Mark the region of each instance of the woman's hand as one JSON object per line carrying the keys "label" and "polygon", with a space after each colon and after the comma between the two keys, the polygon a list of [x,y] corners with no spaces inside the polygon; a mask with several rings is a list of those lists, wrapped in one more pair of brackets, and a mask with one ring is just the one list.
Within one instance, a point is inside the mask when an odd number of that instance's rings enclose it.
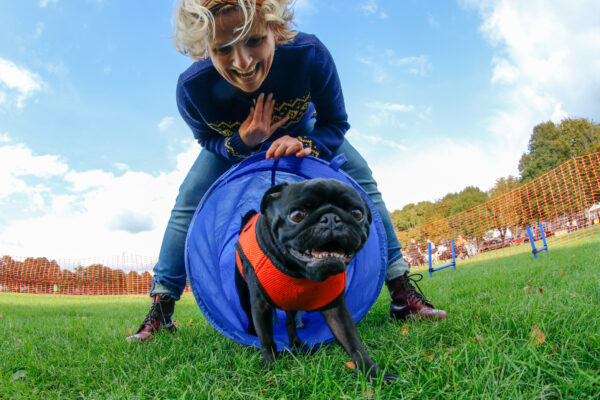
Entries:
{"label": "woman's hand", "polygon": [[266,155],[266,159],[274,158],[276,160],[283,156],[288,156],[295,153],[297,157],[303,157],[311,154],[311,148],[304,148],[302,143],[296,138],[291,137],[286,135],[274,141],[271,145],[267,151]]}
{"label": "woman's hand", "polygon": [[275,101],[272,93],[267,96],[266,101],[262,92],[258,98],[255,106],[251,108],[249,115],[239,128],[239,134],[241,139],[247,147],[252,149],[269,139],[274,132],[282,125],[287,122],[289,118],[285,117],[272,125],[271,120]]}

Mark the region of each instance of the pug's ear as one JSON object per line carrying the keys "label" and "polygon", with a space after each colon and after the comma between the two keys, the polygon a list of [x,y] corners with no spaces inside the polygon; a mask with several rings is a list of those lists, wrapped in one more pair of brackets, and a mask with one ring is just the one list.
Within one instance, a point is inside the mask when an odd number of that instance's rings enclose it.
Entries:
{"label": "pug's ear", "polygon": [[268,206],[275,200],[280,197],[282,190],[285,186],[288,186],[288,183],[282,183],[272,187],[266,191],[262,199],[260,207],[260,213],[264,214]]}

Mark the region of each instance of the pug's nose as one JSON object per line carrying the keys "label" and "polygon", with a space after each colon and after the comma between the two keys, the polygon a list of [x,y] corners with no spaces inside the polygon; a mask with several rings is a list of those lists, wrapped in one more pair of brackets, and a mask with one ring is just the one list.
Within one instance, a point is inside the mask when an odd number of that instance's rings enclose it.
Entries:
{"label": "pug's nose", "polygon": [[322,216],[320,220],[320,225],[325,225],[325,226],[330,228],[331,229],[335,229],[337,225],[341,223],[342,219],[336,214],[332,213],[327,213]]}

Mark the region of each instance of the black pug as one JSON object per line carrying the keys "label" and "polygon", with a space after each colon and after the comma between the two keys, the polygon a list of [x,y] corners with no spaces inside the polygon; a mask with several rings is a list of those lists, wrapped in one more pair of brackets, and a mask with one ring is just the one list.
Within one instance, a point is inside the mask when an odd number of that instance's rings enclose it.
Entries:
{"label": "black pug", "polygon": [[382,376],[383,381],[396,381],[397,377],[382,371],[371,359],[361,343],[353,318],[345,303],[346,268],[354,256],[364,245],[368,237],[372,218],[370,208],[358,192],[348,185],[333,179],[313,179],[297,183],[276,185],[265,193],[260,206],[260,214],[251,211],[244,217],[240,238],[236,244],[236,281],[241,303],[249,319],[249,333],[257,335],[261,343],[264,366],[271,367],[277,352],[273,337],[272,309],[275,307],[286,311],[286,328],[291,346],[298,348],[304,346],[297,335],[295,319],[298,311],[320,311],[331,331],[360,371],[372,379]]}

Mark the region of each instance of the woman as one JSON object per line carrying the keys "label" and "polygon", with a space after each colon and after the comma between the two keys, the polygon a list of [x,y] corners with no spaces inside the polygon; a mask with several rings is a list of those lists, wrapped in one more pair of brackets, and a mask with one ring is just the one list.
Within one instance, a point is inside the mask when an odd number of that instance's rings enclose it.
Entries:
{"label": "woman", "polygon": [[370,196],[382,217],[388,240],[388,268],[386,279],[392,298],[390,316],[397,319],[416,316],[439,320],[446,317],[445,311],[435,309],[412,285],[408,276],[408,265],[404,260],[389,215],[366,162],[343,136],[349,128],[340,83],[333,59],[324,45],[314,36],[289,30],[293,16],[289,0],[182,0],[176,13],[174,33],[175,49],[197,61],[180,75],[177,87],[177,101],[180,113],[203,148],[183,183],[165,233],[150,293],[154,304],[137,333],[127,339],[143,341],[151,339],[155,331],[162,329],[175,330],[171,317],[176,303],[185,287],[184,244],[190,221],[201,198],[215,180],[230,167],[257,152],[266,151],[267,159],[293,155],[300,157],[311,155],[328,160],[343,152],[348,160],[342,167]]}

